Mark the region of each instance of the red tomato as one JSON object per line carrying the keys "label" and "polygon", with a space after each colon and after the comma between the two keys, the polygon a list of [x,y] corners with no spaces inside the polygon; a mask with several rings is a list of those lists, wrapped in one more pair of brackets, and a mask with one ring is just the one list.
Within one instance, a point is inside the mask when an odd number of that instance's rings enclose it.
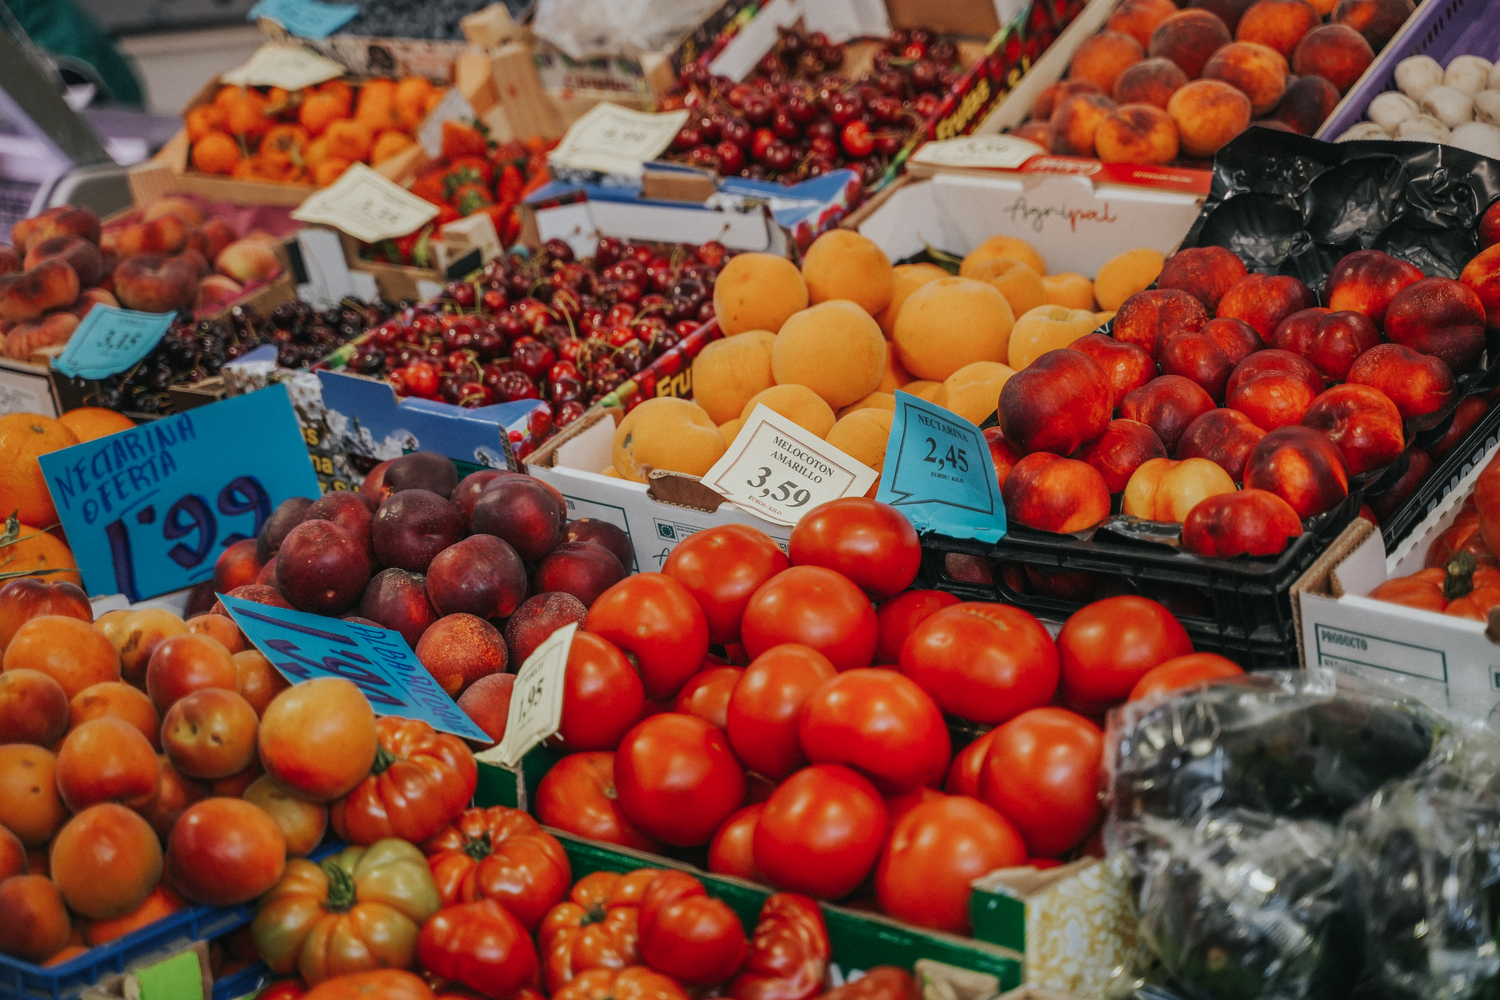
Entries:
{"label": "red tomato", "polygon": [[388,716],[376,721],[380,748],[369,776],[330,807],[329,822],[340,839],[367,846],[383,838],[396,837],[419,843],[434,835],[470,805],[477,782],[477,766],[470,748],[456,736],[438,732],[424,721]]}
{"label": "red tomato", "polygon": [[804,566],[786,570],[769,580],[751,597],[742,622],[742,638],[747,653],[753,658],[778,644],[792,642],[808,645],[828,657],[838,671],[871,665],[877,638],[877,625],[874,609],[866,595],[845,576],[822,567]]}
{"label": "red tomato", "polygon": [[810,647],[795,643],[784,643],[759,654],[746,670],[731,694],[726,713],[726,731],[735,754],[746,767],[773,780],[780,780],[806,763],[798,735],[798,719],[804,704],[814,691],[838,674],[827,657]]}
{"label": "red tomato", "polygon": [[615,757],[614,772],[620,807],[628,819],[648,835],[677,846],[693,846],[708,842],[727,816],[744,803],[746,789],[744,773],[721,730],[694,716],[665,712],[643,720],[624,736]]}
{"label": "red tomato", "polygon": [[998,724],[1029,709],[1050,703],[1056,690],[1059,672],[1057,647],[1045,628],[1028,612],[1011,606],[984,602],[965,602],[934,613],[915,627],[901,649],[900,671],[921,686],[945,712],[980,724]]}
{"label": "red tomato", "polygon": [[803,752],[811,763],[844,763],[869,776],[883,793],[892,794],[942,782],[951,758],[951,741],[942,713],[930,697],[914,682],[893,669],[863,668],[844,672],[821,686],[805,702],[798,727]]}
{"label": "red tomato", "polygon": [[580,836],[659,854],[663,848],[660,842],[642,832],[626,818],[620,807],[614,776],[615,753],[610,752],[569,754],[552,767],[543,778],[536,791],[535,809],[542,823]]}
{"label": "red tomato", "polygon": [[791,533],[789,548],[792,564],[822,566],[845,575],[877,601],[904,591],[915,578],[921,563],[921,549],[918,536],[910,521],[891,506],[865,497],[846,497],[822,504],[805,514]]}
{"label": "red tomato", "polygon": [[753,838],[759,816],[764,807],[764,803],[755,803],[746,806],[730,815],[716,833],[710,845],[707,860],[708,870],[717,874],[729,875],[759,882],[765,880],[754,867],[753,850]]}
{"label": "red tomato", "polygon": [[1128,701],[1134,701],[1156,695],[1242,675],[1244,671],[1231,660],[1217,654],[1204,652],[1175,657],[1156,666],[1141,677],[1130,691]]}
{"label": "red tomato", "polygon": [[835,763],[809,766],[788,778],[770,797],[757,823],[752,846],[755,866],[776,887],[825,899],[837,899],[849,894],[866,878],[878,857],[888,829],[888,810],[873,784],[852,769]]}
{"label": "red tomato", "polygon": [[878,664],[895,664],[899,662],[901,649],[907,637],[915,626],[938,611],[959,603],[961,599],[951,594],[936,590],[913,590],[898,595],[880,604],[877,611],[878,638],[874,662]]}
{"label": "red tomato", "polygon": [[905,792],[885,797],[890,824],[893,829],[902,818],[918,805],[946,797],[945,793],[934,788],[924,786]]}
{"label": "red tomato", "polygon": [[536,949],[526,929],[496,900],[487,899],[441,910],[423,926],[418,942],[418,958],[423,967],[442,978],[456,981],[496,1000],[509,997],[535,980],[540,968]]}
{"label": "red tomato", "polygon": [[1029,858],[1024,862],[1025,866],[1031,867],[1037,869],[1038,871],[1061,867],[1063,863],[1059,860],[1054,858]]}
{"label": "red tomato", "polygon": [[266,987],[257,994],[257,1000],[298,1000],[307,993],[307,988],[301,979],[295,977],[278,981]]}
{"label": "red tomato", "polygon": [[969,902],[972,882],[994,870],[1023,864],[1027,856],[1025,844],[1013,826],[994,809],[971,797],[954,795],[919,804],[893,825],[891,835],[876,869],[875,882],[877,898],[884,913],[919,926],[962,934],[971,933]]}
{"label": "red tomato", "polygon": [[1151,599],[1126,594],[1096,601],[1081,608],[1068,618],[1057,638],[1063,698],[1070,707],[1090,715],[1100,715],[1109,706],[1125,699],[1136,682],[1154,667],[1167,660],[1194,652],[1186,630],[1166,608]]}
{"label": "red tomato", "polygon": [[618,744],[620,737],[645,714],[645,696],[641,677],[621,650],[611,642],[587,631],[574,633],[565,668],[562,717],[554,742],[569,751],[612,751]]}
{"label": "red tomato", "polygon": [[744,929],[734,911],[723,901],[708,897],[702,883],[683,872],[668,869],[659,875],[647,887],[641,902],[639,918],[639,952],[644,963],[688,986],[710,986],[724,981],[737,971],[744,960],[747,944]]}
{"label": "red tomato", "polygon": [[1025,712],[995,729],[981,774],[980,798],[1001,813],[1021,833],[1030,854],[1045,856],[1061,855],[1081,842],[1097,824],[1101,811],[1098,798],[1103,739],[1100,729],[1088,719],[1062,708],[1044,707]]}
{"label": "red tomato", "polygon": [[687,681],[677,695],[673,709],[680,713],[698,716],[721,729],[727,727],[726,715],[731,693],[744,672],[742,668],[730,666],[717,666],[704,669]]}
{"label": "red tomato", "polygon": [[978,798],[980,778],[985,757],[995,730],[991,729],[977,737],[954,757],[945,780],[943,788],[949,794],[967,795]]}
{"label": "red tomato", "polygon": [[637,663],[648,699],[660,699],[674,695],[688,678],[698,671],[708,652],[708,627],[704,614],[690,593],[672,577],[650,572],[632,575],[602,593],[590,608],[583,628],[615,644]]}
{"label": "red tomato", "polygon": [[790,566],[790,561],[773,540],[762,532],[747,525],[729,524],[693,533],[675,547],[663,563],[661,572],[675,579],[696,599],[707,618],[710,642],[721,645],[738,642],[744,610],[754,592],[769,579]]}
{"label": "red tomato", "polygon": [[831,947],[819,904],[814,900],[791,893],[774,893],[764,902],[742,971],[730,986],[729,995],[737,1000],[808,1000],[822,992]]}

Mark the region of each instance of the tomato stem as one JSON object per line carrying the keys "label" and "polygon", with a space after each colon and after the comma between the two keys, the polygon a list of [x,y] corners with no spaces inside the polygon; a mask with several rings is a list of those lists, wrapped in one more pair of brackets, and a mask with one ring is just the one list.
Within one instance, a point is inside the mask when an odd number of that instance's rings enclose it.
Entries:
{"label": "tomato stem", "polygon": [[332,860],[324,860],[320,865],[328,879],[327,895],[323,905],[326,910],[333,912],[346,912],[352,908],[356,901],[356,889],[352,875]]}
{"label": "tomato stem", "polygon": [[375,776],[383,774],[390,766],[396,762],[399,758],[388,750],[382,745],[377,745],[377,751],[375,759],[371,766],[370,773]]}
{"label": "tomato stem", "polygon": [[1477,564],[1471,553],[1460,552],[1455,554],[1446,567],[1447,574],[1443,584],[1443,596],[1451,601],[1469,594],[1473,588],[1473,574]]}
{"label": "tomato stem", "polygon": [[476,861],[481,861],[492,853],[492,845],[490,833],[486,830],[477,837],[467,839],[462,848],[463,852]]}

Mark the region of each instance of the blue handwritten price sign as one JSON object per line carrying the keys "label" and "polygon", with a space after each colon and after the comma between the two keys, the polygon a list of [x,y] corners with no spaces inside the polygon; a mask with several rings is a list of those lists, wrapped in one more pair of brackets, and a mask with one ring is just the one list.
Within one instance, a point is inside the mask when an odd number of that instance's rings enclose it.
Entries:
{"label": "blue handwritten price sign", "polygon": [[934,532],[951,537],[993,542],[1004,536],[1007,522],[988,442],[978,427],[952,412],[898,390],[892,429],[876,499],[899,508],[920,532]]}
{"label": "blue handwritten price sign", "polygon": [[41,466],[88,591],[94,595],[121,593],[132,602],[210,580],[217,557],[232,543],[255,536],[277,505],[292,496],[319,497],[319,486],[285,386],[276,386],[176,414],[95,440],[41,456]]}
{"label": "blue handwritten price sign", "polygon": [[63,353],[53,361],[53,367],[68,376],[101,379],[127,370],[144,359],[159,342],[175,318],[176,313],[147,313],[101,305],[92,307],[69,339]]}
{"label": "blue handwritten price sign", "polygon": [[366,696],[377,715],[419,719],[440,730],[485,743],[493,742],[444,692],[397,631],[221,596],[221,600],[242,632],[292,684],[319,677],[340,677],[355,683]]}
{"label": "blue handwritten price sign", "polygon": [[293,34],[306,38],[319,39],[326,37],[345,25],[359,13],[359,4],[340,4],[324,3],[319,0],[261,0],[248,11],[247,18],[253,20],[264,18],[274,21]]}

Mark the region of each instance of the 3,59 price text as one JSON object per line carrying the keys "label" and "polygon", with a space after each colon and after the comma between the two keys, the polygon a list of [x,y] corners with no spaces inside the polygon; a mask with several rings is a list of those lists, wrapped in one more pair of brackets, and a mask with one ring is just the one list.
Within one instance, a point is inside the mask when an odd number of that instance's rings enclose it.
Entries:
{"label": "3,59 price text", "polygon": [[756,477],[747,481],[747,485],[760,491],[760,498],[770,497],[791,507],[797,507],[807,504],[811,495],[807,489],[800,489],[790,482],[784,481],[773,487],[767,485],[772,473],[771,469],[761,466]]}

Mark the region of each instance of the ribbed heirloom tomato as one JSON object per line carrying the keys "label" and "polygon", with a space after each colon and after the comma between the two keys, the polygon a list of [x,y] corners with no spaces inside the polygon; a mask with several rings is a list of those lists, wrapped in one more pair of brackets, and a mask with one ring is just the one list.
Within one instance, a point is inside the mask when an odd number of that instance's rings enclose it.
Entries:
{"label": "ribbed heirloom tomato", "polygon": [[526,930],[506,908],[492,898],[441,910],[425,924],[418,942],[418,957],[423,967],[436,975],[459,982],[494,1000],[505,1000],[535,980],[539,970],[539,961],[535,946]]}
{"label": "ribbed heirloom tomato", "polygon": [[575,884],[567,901],[555,905],[544,918],[538,936],[542,951],[544,981],[550,993],[589,969],[605,968],[619,970],[639,963],[639,907],[646,888],[659,872],[654,869],[639,869],[628,874],[602,871],[586,875]]}
{"label": "ribbed heirloom tomato", "polygon": [[552,1000],[688,1000],[688,993],[670,977],[643,966],[631,966],[622,970],[592,969],[584,972],[553,994]]}
{"label": "ribbed heirloom tomato", "polygon": [[644,963],[688,986],[709,986],[726,980],[740,968],[747,946],[744,930],[735,912],[723,901],[709,897],[701,882],[684,872],[664,869],[647,885],[641,899],[639,917],[639,950]]}
{"label": "ribbed heirloom tomato", "polygon": [[912,630],[901,651],[900,671],[924,689],[943,711],[980,724],[998,724],[1026,710],[1047,704],[1055,693],[1059,675],[1058,650],[1051,637],[1036,618],[1020,608],[993,603],[966,602],[941,610],[925,619]]}
{"label": "ribbed heirloom tomato", "polygon": [[549,909],[566,896],[571,880],[571,865],[560,843],[523,810],[501,807],[465,810],[454,822],[422,846],[429,853],[428,864],[445,906],[491,898],[503,903],[529,932],[535,930]]}
{"label": "ribbed heirloom tomato", "polygon": [[1123,595],[1096,601],[1073,613],[1057,635],[1063,697],[1069,706],[1086,714],[1099,715],[1110,705],[1125,699],[1136,682],[1152,668],[1172,658],[1193,652],[1191,641],[1181,623],[1161,604],[1139,596]]}
{"label": "ribbed heirloom tomato", "polygon": [[790,561],[770,537],[747,525],[729,524],[694,533],[674,547],[662,567],[662,573],[675,579],[694,597],[706,616],[710,641],[717,644],[740,642],[741,621],[745,608],[754,592],[768,579],[790,566]]}
{"label": "ribbed heirloom tomato", "polygon": [[425,722],[388,716],[377,721],[379,747],[369,775],[346,796],[333,803],[329,818],[337,835],[345,841],[364,845],[391,836],[419,843],[434,835],[462,811],[472,798],[477,782],[477,767],[471,751],[458,737],[438,732]]}
{"label": "ribbed heirloom tomato", "polygon": [[794,566],[769,579],[751,598],[742,621],[742,639],[746,652],[753,658],[776,645],[789,642],[807,645],[826,656],[839,671],[871,665],[878,634],[875,612],[868,597],[844,575],[819,566]]}
{"label": "ribbed heirloom tomato", "polygon": [[615,752],[602,751],[571,754],[566,756],[548,771],[537,789],[536,812],[542,823],[580,836],[659,854],[662,848],[660,842],[642,832],[628,820],[620,807],[614,776]]}
{"label": "ribbed heirloom tomato", "polygon": [[614,771],[620,805],[627,818],[649,836],[677,846],[693,846],[708,842],[725,818],[744,803],[746,788],[744,773],[723,732],[695,716],[667,713],[649,716],[625,735],[615,756]]}
{"label": "ribbed heirloom tomato", "polygon": [[590,608],[583,627],[620,648],[637,665],[648,699],[672,697],[689,677],[698,672],[709,650],[708,624],[703,612],[687,589],[668,575],[647,572],[629,576],[600,595]]}
{"label": "ribbed heirloom tomato", "polygon": [[1021,834],[1031,855],[1054,857],[1073,848],[1093,829],[1102,814],[1098,796],[1103,737],[1098,727],[1082,716],[1062,708],[1044,707],[1025,712],[994,730],[980,777],[980,798],[1001,813]]}
{"label": "ribbed heirloom tomato", "polygon": [[823,566],[845,575],[874,599],[884,599],[904,591],[915,578],[921,564],[921,549],[917,534],[910,521],[893,507],[865,497],[845,497],[823,504],[806,513],[793,530],[788,544],[792,564]]}

